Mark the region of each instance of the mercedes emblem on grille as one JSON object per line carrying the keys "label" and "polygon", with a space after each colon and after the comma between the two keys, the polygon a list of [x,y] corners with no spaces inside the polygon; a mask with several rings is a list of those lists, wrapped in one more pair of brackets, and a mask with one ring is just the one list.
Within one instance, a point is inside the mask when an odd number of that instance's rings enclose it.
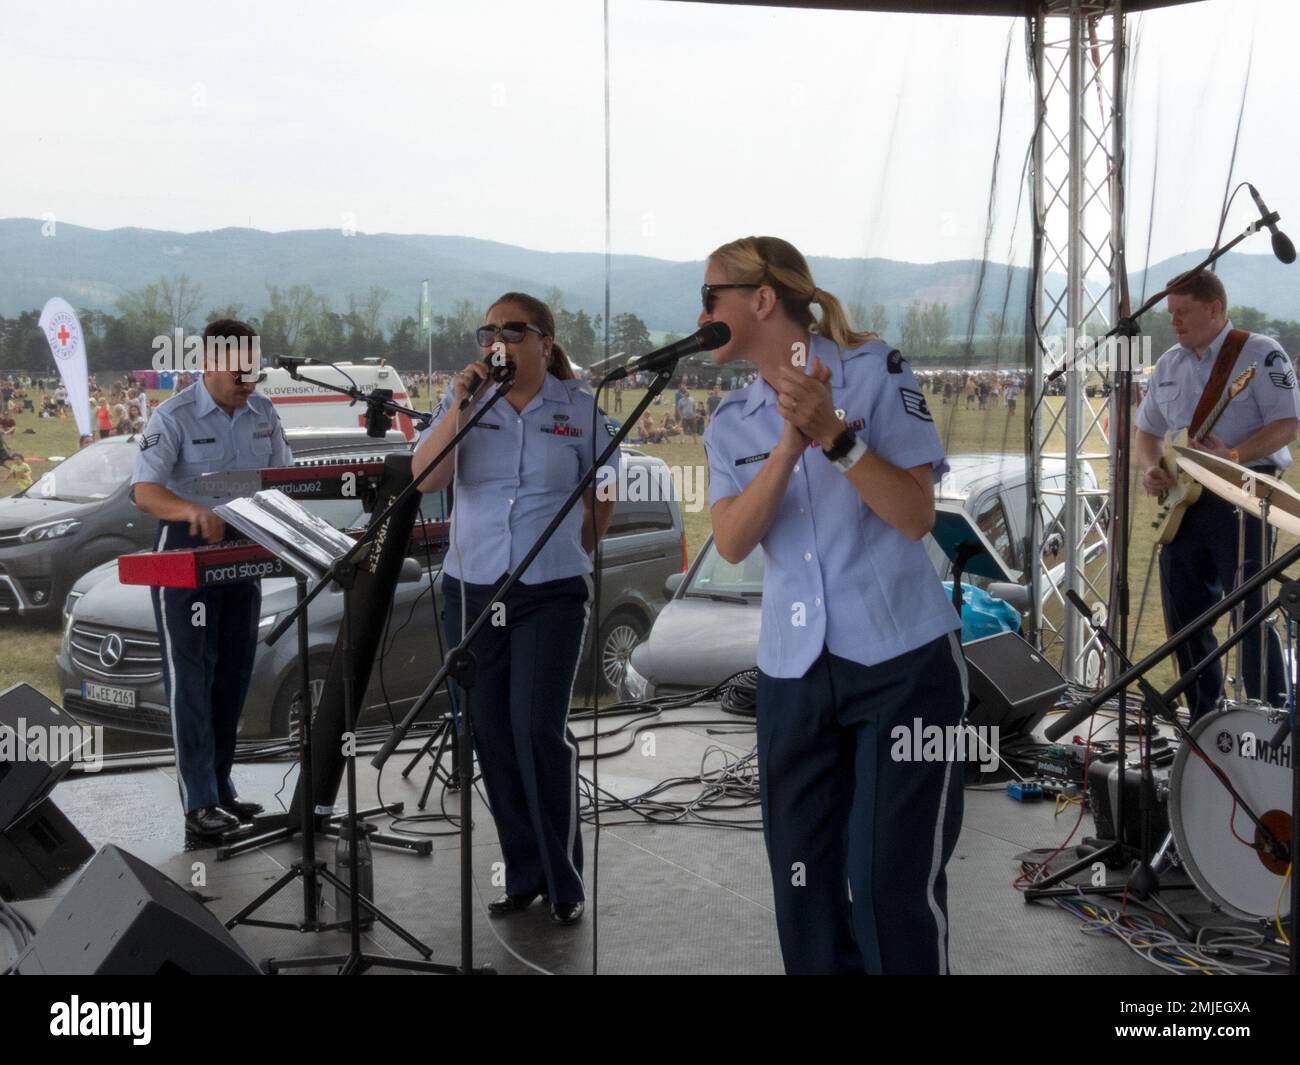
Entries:
{"label": "mercedes emblem on grille", "polygon": [[98,654],[101,662],[106,668],[113,668],[121,661],[123,653],[123,643],[121,637],[116,633],[108,633],[101,641]]}

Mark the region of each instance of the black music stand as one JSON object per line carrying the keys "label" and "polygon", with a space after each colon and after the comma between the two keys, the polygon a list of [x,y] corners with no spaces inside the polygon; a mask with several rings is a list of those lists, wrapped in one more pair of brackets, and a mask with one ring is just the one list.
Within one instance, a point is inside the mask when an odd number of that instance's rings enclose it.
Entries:
{"label": "black music stand", "polygon": [[[351,830],[350,883],[345,883],[315,857],[313,824],[303,822],[303,858],[226,924],[229,929],[240,923],[315,932],[348,926],[353,948],[346,956],[299,959],[289,962],[265,961],[264,970],[341,963],[341,972],[360,971],[378,959],[360,951],[360,910],[363,906],[368,913],[428,959],[433,952],[357,891],[358,858],[355,753],[345,756],[348,770],[348,820]],[[303,510],[301,506],[274,490],[216,508],[216,512],[296,572],[298,599],[296,610],[301,699],[310,699],[306,580],[313,577],[323,584],[332,574],[345,594],[341,639],[344,658],[343,683],[347,733],[355,735],[357,709],[351,639],[350,598],[356,567],[349,561],[357,549],[349,538]],[[304,921],[297,923],[250,920],[248,916],[300,875],[304,886]],[[349,922],[322,923],[316,915],[320,879],[348,894],[350,910]],[[312,809],[310,715],[300,730],[300,746],[306,778],[299,790],[300,805],[305,815]],[[418,963],[402,963],[397,967],[412,967]],[[451,971],[450,967],[437,967],[437,971]]]}
{"label": "black music stand", "polygon": [[[302,856],[274,883],[226,922],[226,929],[242,924],[308,932],[333,930],[347,926],[345,921],[327,923],[320,921],[318,915],[323,887],[318,881],[324,880],[339,890],[351,892],[351,887],[337,879],[330,871],[325,861],[317,858],[315,849],[316,821],[312,788],[311,704],[307,613],[305,609],[299,615],[297,625],[299,680],[301,685],[294,702],[299,708],[299,747],[300,779],[305,783],[299,790]],[[281,922],[253,919],[249,916],[300,876],[303,882],[303,919],[298,922]],[[296,577],[297,601],[302,604],[306,595],[306,578],[299,573]]]}
{"label": "black music stand", "polygon": [[962,577],[968,573],[998,582],[1019,583],[1020,574],[1006,566],[994,547],[962,507],[941,501],[935,501],[935,522],[931,535],[952,563],[952,602],[960,617],[962,610],[963,602]]}

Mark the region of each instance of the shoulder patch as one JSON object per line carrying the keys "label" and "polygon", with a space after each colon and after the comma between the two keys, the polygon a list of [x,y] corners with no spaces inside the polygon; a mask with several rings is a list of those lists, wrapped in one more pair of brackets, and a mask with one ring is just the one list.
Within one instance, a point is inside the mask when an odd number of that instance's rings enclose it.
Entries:
{"label": "shoulder patch", "polygon": [[1266,357],[1265,363],[1270,381],[1277,387],[1288,390],[1296,387],[1296,380],[1287,356],[1281,349],[1275,350]]}
{"label": "shoulder patch", "polygon": [[161,436],[160,432],[159,433],[145,434],[140,437],[139,443],[139,447],[141,451],[147,450],[159,443]]}
{"label": "shoulder patch", "polygon": [[898,374],[902,372],[902,365],[906,360],[897,349],[891,349],[887,356],[887,364],[888,372],[892,374]]}
{"label": "shoulder patch", "polygon": [[899,391],[901,400],[906,413],[920,420],[933,422],[933,418],[928,408],[924,395],[919,391],[900,386]]}

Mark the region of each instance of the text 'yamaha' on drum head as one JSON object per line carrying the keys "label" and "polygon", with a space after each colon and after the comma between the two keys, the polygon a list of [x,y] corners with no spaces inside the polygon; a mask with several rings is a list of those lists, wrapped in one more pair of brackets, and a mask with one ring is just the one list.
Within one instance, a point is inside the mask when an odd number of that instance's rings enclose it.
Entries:
{"label": "text 'yamaha' on drum head", "polygon": [[[1278,910],[1287,864],[1263,848],[1263,835],[1189,744],[1182,745],[1171,770],[1169,805],[1171,825],[1183,862],[1196,886],[1225,912],[1246,920],[1272,919]],[[1209,759],[1222,770],[1250,808],[1284,845],[1289,842],[1291,827],[1291,779],[1292,737],[1273,749],[1270,742],[1279,725],[1256,705],[1232,704],[1199,720],[1189,730]],[[1283,892],[1279,911],[1284,919],[1289,913],[1289,894]]]}

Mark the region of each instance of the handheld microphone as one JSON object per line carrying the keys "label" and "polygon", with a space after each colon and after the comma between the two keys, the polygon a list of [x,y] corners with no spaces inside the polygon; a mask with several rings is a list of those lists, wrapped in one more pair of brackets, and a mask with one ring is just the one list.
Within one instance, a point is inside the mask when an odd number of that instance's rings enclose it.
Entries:
{"label": "handheld microphone", "polygon": [[459,406],[458,410],[462,412],[467,409],[470,404],[475,401],[490,381],[501,383],[514,377],[516,370],[516,364],[508,359],[501,363],[495,363],[490,360],[483,361],[489,372],[478,381],[473,390],[464,398]]}
{"label": "handheld microphone", "polygon": [[730,328],[724,322],[716,321],[706,325],[695,333],[661,349],[633,360],[608,374],[604,380],[605,384],[628,377],[632,373],[647,371],[656,373],[671,368],[679,358],[701,351],[713,350],[726,344],[731,338]]}
{"label": "handheld microphone", "polygon": [[1272,236],[1272,248],[1277,259],[1285,264],[1293,263],[1296,259],[1296,250],[1292,241],[1277,227],[1276,223],[1279,217],[1275,212],[1270,212],[1255,187],[1247,182],[1247,186],[1254,201],[1262,216],[1261,223],[1267,227]]}

